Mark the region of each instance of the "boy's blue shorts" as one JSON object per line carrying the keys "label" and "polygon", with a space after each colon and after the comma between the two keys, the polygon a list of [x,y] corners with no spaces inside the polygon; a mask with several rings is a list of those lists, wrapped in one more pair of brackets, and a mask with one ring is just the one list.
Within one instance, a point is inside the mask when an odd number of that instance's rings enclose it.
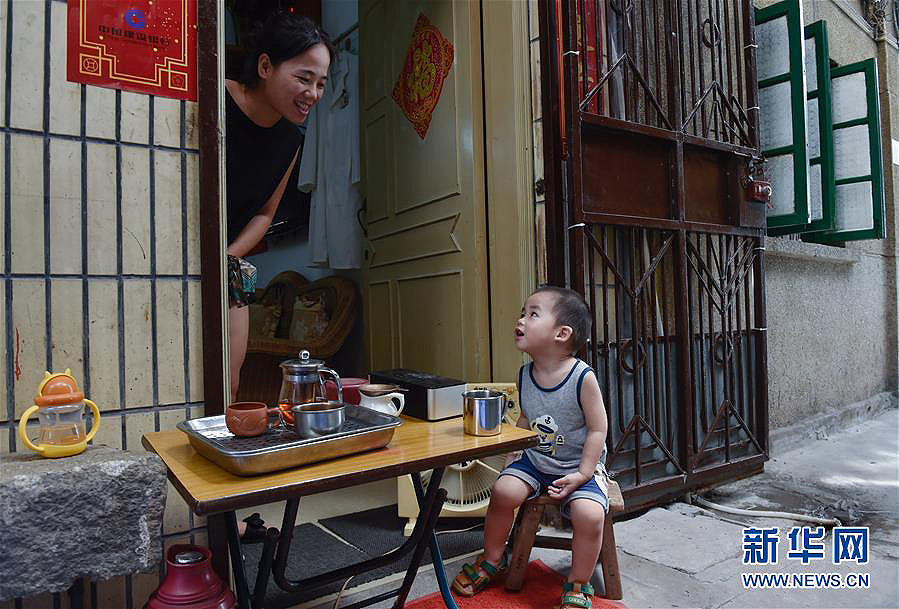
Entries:
{"label": "boy's blue shorts", "polygon": [[[531,487],[532,492],[527,499],[535,498],[556,480],[564,476],[561,474],[545,473],[540,471],[534,466],[525,453],[520,459],[512,463],[501,472],[500,476],[509,475],[519,478]],[[570,494],[563,501],[561,507],[561,514],[570,519],[570,503],[575,499],[583,498],[595,501],[601,505],[604,511],[608,512],[607,483],[604,467],[600,466],[601,471]]]}

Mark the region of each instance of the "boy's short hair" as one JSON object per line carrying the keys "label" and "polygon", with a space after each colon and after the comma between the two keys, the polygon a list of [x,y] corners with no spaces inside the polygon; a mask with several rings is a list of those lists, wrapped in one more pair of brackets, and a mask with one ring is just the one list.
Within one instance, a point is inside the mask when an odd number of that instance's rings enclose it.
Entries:
{"label": "boy's short hair", "polygon": [[592,321],[592,316],[582,296],[572,289],[549,285],[541,285],[533,293],[547,292],[556,295],[556,300],[553,309],[557,324],[568,326],[573,330],[569,342],[572,353],[577,353],[586,343]]}

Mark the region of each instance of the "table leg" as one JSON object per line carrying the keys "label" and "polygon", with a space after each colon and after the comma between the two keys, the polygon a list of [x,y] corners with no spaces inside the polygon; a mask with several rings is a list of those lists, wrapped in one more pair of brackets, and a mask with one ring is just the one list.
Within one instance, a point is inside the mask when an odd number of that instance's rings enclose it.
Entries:
{"label": "table leg", "polygon": [[[393,607],[396,609],[401,609],[405,606],[405,602],[418,571],[424,552],[433,536],[438,517],[442,509],[442,497],[438,505],[432,506],[430,511],[422,504],[422,511],[419,515],[419,518],[424,519],[426,523],[425,533],[414,549],[411,560],[402,584],[400,588],[397,592],[397,597]],[[441,489],[444,494],[445,490]]]}
{"label": "table leg", "polygon": [[412,534],[400,547],[392,550],[381,556],[373,558],[301,580],[290,580],[285,573],[297,510],[298,499],[289,499],[286,506],[281,531],[277,539],[278,547],[271,570],[276,584],[284,591],[293,592],[319,587],[323,585],[378,568],[396,561],[403,556],[414,551],[413,561],[408,570],[401,588],[380,594],[347,606],[346,609],[364,607],[397,595],[400,599],[397,604],[401,608],[414,579],[421,558],[426,548],[434,537],[433,530],[446,497],[446,490],[438,487],[441,470],[436,470],[433,478],[435,482],[428,490],[421,503],[421,510]]}
{"label": "table leg", "polygon": [[[451,593],[447,580],[437,537],[432,527],[431,532],[430,546],[435,574],[443,601],[447,609],[459,609]],[[416,472],[411,475],[416,495],[420,508],[423,508],[424,494],[421,481],[420,474]],[[442,477],[444,467],[435,470],[432,474],[431,482],[433,483],[436,475],[437,485]]]}
{"label": "table leg", "polygon": [[230,565],[228,547],[226,519],[224,513],[210,514],[207,518],[208,543],[209,549],[212,554],[212,566],[217,576],[224,582],[230,582]]}
{"label": "table leg", "polygon": [[231,561],[231,565],[237,596],[237,605],[238,609],[251,609],[250,598],[244,567],[244,563],[236,515],[234,511],[224,513]]}

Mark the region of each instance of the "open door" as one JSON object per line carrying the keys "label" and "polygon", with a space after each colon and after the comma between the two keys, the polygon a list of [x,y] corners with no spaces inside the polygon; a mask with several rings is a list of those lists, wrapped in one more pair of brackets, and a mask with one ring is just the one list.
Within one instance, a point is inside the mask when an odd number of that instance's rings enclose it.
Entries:
{"label": "open door", "polygon": [[[368,370],[404,367],[462,379],[490,379],[489,318],[483,153],[480,3],[444,0],[399,2],[384,0],[359,0],[359,14],[363,191],[366,199],[365,222],[367,241],[363,286]],[[401,73],[418,16],[423,14],[453,46],[453,60],[425,137],[421,138],[390,95]],[[425,71],[428,67],[427,57],[419,56]]]}

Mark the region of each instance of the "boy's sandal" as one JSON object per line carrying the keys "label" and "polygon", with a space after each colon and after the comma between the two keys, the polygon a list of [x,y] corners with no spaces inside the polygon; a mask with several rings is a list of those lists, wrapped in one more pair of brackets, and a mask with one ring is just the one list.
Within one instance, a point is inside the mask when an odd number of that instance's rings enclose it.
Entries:
{"label": "boy's sandal", "polygon": [[463,564],[461,572],[453,579],[452,587],[460,596],[471,597],[478,593],[508,569],[508,553],[504,551],[500,564],[496,565],[479,556],[473,565],[468,563]]}
{"label": "boy's sandal", "polygon": [[566,582],[563,587],[560,609],[592,609],[592,595],[595,593],[593,587],[588,583],[570,582]]}

